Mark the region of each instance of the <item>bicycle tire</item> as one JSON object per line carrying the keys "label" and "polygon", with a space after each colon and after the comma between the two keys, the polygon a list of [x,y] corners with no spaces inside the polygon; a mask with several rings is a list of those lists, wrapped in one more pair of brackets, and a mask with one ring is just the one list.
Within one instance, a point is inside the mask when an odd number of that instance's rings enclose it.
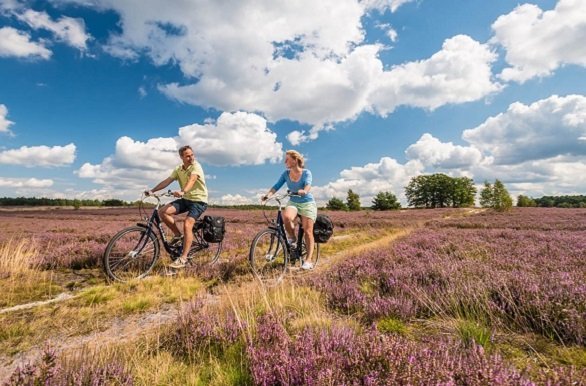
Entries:
{"label": "bicycle tire", "polygon": [[105,273],[110,280],[124,282],[135,279],[139,279],[148,275],[157,262],[160,252],[159,240],[153,232],[147,233],[148,229],[143,227],[133,226],[122,230],[112,237],[107,246],[103,256],[103,268]]}
{"label": "bicycle tire", "polygon": [[251,244],[251,248],[249,254],[249,263],[253,272],[259,279],[267,284],[277,284],[281,282],[287,271],[288,259],[288,254],[285,245],[285,241],[276,230],[270,228],[261,231],[255,236]]}
{"label": "bicycle tire", "polygon": [[222,250],[222,242],[214,243],[206,242],[203,237],[203,233],[202,229],[196,229],[194,226],[194,237],[188,257],[192,265],[211,265],[217,262]]}

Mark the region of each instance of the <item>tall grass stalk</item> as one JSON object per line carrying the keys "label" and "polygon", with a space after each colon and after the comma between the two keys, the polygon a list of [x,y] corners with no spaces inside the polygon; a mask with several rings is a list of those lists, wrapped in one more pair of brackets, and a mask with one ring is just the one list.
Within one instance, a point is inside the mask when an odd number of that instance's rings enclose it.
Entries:
{"label": "tall grass stalk", "polygon": [[38,264],[34,258],[37,254],[37,250],[33,241],[25,239],[16,239],[12,238],[0,245],[0,274],[8,274],[10,275],[29,272],[38,268]]}

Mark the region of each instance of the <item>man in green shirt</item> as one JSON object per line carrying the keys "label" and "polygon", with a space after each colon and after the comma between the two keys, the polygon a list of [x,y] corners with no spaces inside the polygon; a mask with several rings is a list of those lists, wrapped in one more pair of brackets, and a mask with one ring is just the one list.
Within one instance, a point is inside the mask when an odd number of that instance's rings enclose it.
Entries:
{"label": "man in green shirt", "polygon": [[179,150],[179,155],[183,163],[174,169],[169,177],[159,183],[151,190],[144,192],[149,195],[156,191],[163,189],[177,179],[181,189],[171,193],[179,199],[165,205],[159,209],[159,215],[163,221],[174,233],[174,237],[171,241],[172,245],[182,240],[181,232],[175,222],[173,215],[188,212],[183,228],[183,247],[181,257],[169,266],[173,268],[182,268],[186,265],[190,248],[193,241],[193,227],[196,221],[207,208],[208,194],[203,170],[200,164],[195,160],[195,156],[190,146],[182,146]]}

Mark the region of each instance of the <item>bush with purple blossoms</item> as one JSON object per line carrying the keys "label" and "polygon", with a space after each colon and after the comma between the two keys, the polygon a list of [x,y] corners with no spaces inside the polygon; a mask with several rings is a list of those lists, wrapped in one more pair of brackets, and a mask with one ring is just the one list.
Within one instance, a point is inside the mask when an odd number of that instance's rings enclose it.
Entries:
{"label": "bush with purple blossoms", "polygon": [[[396,243],[389,249],[381,249],[351,257],[325,274],[311,279],[312,285],[325,293],[331,306],[345,313],[359,313],[367,322],[386,316],[393,316],[405,320],[441,315],[467,318],[515,326],[521,332],[533,331],[565,343],[586,344],[586,230],[583,226],[584,210],[566,210],[563,229],[545,221],[545,227],[532,223],[540,219],[532,212],[543,208],[505,214],[495,213],[483,214],[483,228],[460,228],[461,219],[449,220],[418,231]],[[509,217],[512,225],[508,229],[505,215]],[[481,224],[473,218],[465,221]],[[492,215],[496,224],[491,227]]]}
{"label": "bush with purple blossoms", "polygon": [[98,386],[116,385],[125,386],[130,386],[134,384],[132,376],[122,367],[118,364],[110,363],[102,366],[88,362],[78,367],[66,368],[60,365],[56,354],[54,350],[47,348],[43,353],[41,358],[35,364],[30,364],[17,368],[6,384],[8,386],[34,386],[38,385],[53,386],[79,385]]}
{"label": "bush with purple blossoms", "polygon": [[[446,385],[535,385],[533,381],[505,363],[500,356],[487,354],[481,346],[474,345],[469,349],[448,340],[438,340],[427,342],[417,342],[394,335],[386,335],[370,329],[359,333],[346,326],[334,325],[329,329],[306,327],[297,336],[291,337],[281,322],[274,315],[268,314],[259,318],[256,336],[248,348],[250,366],[255,385],[421,385],[427,384]],[[580,384],[586,372],[579,372],[572,369],[556,371],[551,374],[540,373],[535,380],[547,384]]]}

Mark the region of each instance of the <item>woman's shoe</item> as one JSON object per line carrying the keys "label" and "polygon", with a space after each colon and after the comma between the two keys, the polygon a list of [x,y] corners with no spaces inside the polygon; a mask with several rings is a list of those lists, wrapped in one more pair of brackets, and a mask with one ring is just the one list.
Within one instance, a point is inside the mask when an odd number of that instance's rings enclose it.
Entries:
{"label": "woman's shoe", "polygon": [[311,263],[307,261],[306,261],[302,264],[301,269],[306,270],[310,270],[314,268],[314,265]]}

